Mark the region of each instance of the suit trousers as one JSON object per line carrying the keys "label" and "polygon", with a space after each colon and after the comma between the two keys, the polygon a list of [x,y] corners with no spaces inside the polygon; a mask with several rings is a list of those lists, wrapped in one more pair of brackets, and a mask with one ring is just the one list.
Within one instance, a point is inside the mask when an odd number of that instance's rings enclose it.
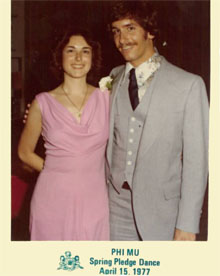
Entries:
{"label": "suit trousers", "polygon": [[131,189],[126,189],[122,188],[120,193],[117,192],[111,183],[109,185],[109,193],[110,215],[110,240],[115,241],[140,241],[141,239],[137,229],[132,205],[132,193]]}

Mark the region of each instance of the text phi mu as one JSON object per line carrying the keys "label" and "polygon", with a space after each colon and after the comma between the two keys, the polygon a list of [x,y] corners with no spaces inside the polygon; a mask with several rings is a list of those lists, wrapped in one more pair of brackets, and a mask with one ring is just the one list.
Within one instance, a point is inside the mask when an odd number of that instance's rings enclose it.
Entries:
{"label": "text phi mu", "polygon": [[123,255],[132,256],[139,256],[139,249],[124,249],[116,248],[112,248],[111,250],[111,254],[117,256],[125,256]]}

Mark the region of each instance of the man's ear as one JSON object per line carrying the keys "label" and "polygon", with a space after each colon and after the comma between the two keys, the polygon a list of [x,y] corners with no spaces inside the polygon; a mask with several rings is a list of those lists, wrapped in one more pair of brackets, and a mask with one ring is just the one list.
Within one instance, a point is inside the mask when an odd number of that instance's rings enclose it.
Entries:
{"label": "man's ear", "polygon": [[150,34],[150,32],[147,32],[147,37],[152,40],[156,37],[155,36]]}

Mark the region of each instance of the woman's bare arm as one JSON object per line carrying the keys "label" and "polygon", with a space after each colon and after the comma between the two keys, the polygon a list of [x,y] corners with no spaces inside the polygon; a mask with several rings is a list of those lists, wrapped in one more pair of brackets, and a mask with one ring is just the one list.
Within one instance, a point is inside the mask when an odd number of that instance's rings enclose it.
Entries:
{"label": "woman's bare arm", "polygon": [[34,100],[31,105],[29,111],[26,123],[22,132],[18,147],[18,155],[21,160],[28,165],[34,169],[40,172],[43,168],[44,160],[38,155],[34,152],[40,135],[41,134],[42,124],[41,112],[38,104],[36,100]]}

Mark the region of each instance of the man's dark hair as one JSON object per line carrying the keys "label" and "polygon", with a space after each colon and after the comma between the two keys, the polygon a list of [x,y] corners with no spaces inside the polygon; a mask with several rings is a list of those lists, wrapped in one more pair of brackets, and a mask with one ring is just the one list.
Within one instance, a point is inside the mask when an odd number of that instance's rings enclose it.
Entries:
{"label": "man's dark hair", "polygon": [[89,31],[82,29],[75,28],[73,27],[74,28],[69,28],[64,32],[56,38],[57,42],[57,44],[53,53],[53,56],[51,65],[51,69],[55,76],[58,80],[63,80],[63,74],[62,57],[62,53],[64,48],[67,44],[69,41],[71,36],[76,36],[78,35],[83,37],[86,41],[92,48],[92,65],[90,70],[88,73],[87,77],[87,81],[94,84],[98,81],[101,67],[101,60],[102,62],[101,53],[101,48],[100,43],[94,40],[91,35]]}
{"label": "man's dark hair", "polygon": [[108,26],[109,30],[111,30],[111,24],[116,21],[127,18],[135,20],[145,31],[150,32],[151,35],[157,36],[159,32],[157,24],[158,24],[157,19],[157,12],[150,1],[119,1],[115,4],[113,4],[111,8],[110,19]]}

